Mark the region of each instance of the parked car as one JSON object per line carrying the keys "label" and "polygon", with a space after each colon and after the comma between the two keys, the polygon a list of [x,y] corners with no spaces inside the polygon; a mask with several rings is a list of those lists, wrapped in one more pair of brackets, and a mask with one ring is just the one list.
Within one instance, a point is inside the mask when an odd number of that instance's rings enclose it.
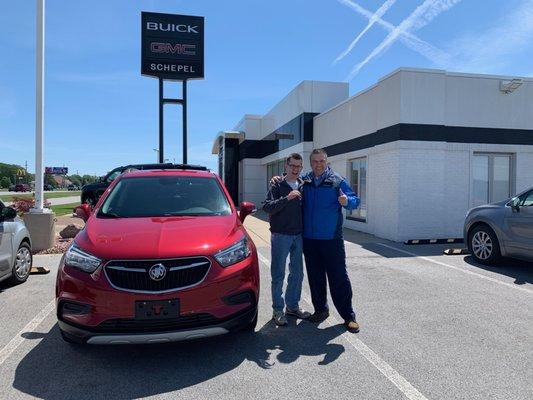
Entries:
{"label": "parked car", "polygon": [[473,257],[480,263],[488,264],[496,262],[501,256],[505,256],[533,261],[533,188],[531,188],[510,199],[492,204],[484,205],[471,209],[467,214],[464,226],[464,238]]}
{"label": "parked car", "polygon": [[15,191],[15,186],[17,185],[10,185],[8,189],[8,191],[13,192]]}
{"label": "parked car", "polygon": [[47,191],[52,191],[54,190],[54,186],[53,186],[50,184],[44,184],[43,187],[44,190]]}
{"label": "parked car", "polygon": [[175,166],[174,169],[129,172],[118,176],[93,209],[85,203],[75,209],[86,222],[85,227],[76,237],[60,262],[56,284],[56,299],[58,323],[62,337],[66,342],[97,344],[132,343],[157,343],[213,336],[244,329],[253,331],[257,322],[257,308],[259,292],[259,272],[256,248],[242,223],[245,217],[256,210],[253,203],[243,202],[237,211],[226,189],[217,175],[206,170]]}
{"label": "parked car", "polygon": [[16,192],[29,192],[31,189],[29,185],[27,184],[16,184],[14,190]]}
{"label": "parked car", "polygon": [[70,191],[75,191],[80,190],[79,186],[78,186],[74,184],[70,184],[67,186],[67,190]]}
{"label": "parked car", "polygon": [[[125,171],[130,170],[143,170],[156,169],[173,168],[175,164],[169,163],[161,164],[161,163],[154,164],[133,164],[122,166],[115,168],[109,172],[104,177],[100,177],[99,181],[91,184],[84,185],[81,189],[81,204],[88,204],[92,206],[96,205],[97,201],[104,192],[117,177]],[[197,168],[200,166],[192,166]]]}
{"label": "parked car", "polygon": [[21,283],[27,280],[32,266],[31,241],[29,232],[23,222],[17,215],[16,211],[10,207],[6,207],[0,200],[0,281],[8,279],[15,284]]}

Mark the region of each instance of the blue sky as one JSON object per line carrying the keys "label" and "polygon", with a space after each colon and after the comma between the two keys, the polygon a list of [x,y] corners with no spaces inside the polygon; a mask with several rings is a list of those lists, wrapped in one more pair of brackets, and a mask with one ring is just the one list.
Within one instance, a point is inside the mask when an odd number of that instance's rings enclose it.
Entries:
{"label": "blue sky", "polygon": [[[210,154],[213,139],[218,131],[232,128],[245,113],[264,114],[301,80],[350,81],[350,94],[355,94],[400,66],[444,69],[452,71],[527,76],[533,76],[533,0],[241,0],[193,0],[98,0],[86,1],[46,0],[46,52],[45,166],[69,166],[71,173],[103,174],[116,166],[134,162],[155,162],[158,143],[158,80],[140,76],[140,11],[147,11],[205,16],[205,79],[188,83],[189,162],[216,167],[216,158]],[[0,29],[0,162],[23,164],[27,161],[29,170],[34,172],[35,74],[35,0],[13,1],[1,0]],[[181,162],[181,108],[174,106],[165,106],[165,158]],[[178,83],[167,83],[165,96],[181,97],[181,89]]]}

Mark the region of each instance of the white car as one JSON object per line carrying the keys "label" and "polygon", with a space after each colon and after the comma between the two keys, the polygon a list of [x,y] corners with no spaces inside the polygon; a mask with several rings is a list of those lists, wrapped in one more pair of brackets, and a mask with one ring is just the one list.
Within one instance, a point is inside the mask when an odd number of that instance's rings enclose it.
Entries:
{"label": "white car", "polygon": [[15,284],[23,283],[29,276],[32,266],[31,240],[29,232],[24,223],[17,215],[15,210],[10,207],[6,207],[0,200],[0,281],[8,279]]}

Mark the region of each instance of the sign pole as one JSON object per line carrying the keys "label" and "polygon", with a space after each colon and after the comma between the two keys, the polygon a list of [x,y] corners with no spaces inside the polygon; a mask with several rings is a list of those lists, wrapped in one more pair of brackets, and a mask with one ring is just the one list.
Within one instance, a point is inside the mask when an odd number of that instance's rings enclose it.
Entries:
{"label": "sign pole", "polygon": [[43,192],[43,166],[44,118],[44,63],[45,51],[44,47],[45,35],[45,0],[37,0],[37,4],[36,51],[36,120],[35,143],[35,203],[33,212],[42,213],[44,205]]}
{"label": "sign pole", "polygon": [[158,154],[159,158],[159,163],[163,163],[164,157],[164,80],[160,76],[159,81],[159,150]]}
{"label": "sign pole", "polygon": [[187,80],[183,80],[182,88],[183,90],[182,96],[183,126],[183,164],[187,164]]}

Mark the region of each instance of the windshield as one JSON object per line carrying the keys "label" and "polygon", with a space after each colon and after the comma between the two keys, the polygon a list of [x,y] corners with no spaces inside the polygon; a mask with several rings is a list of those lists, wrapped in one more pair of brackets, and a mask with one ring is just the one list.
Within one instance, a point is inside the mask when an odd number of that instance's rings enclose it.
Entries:
{"label": "windshield", "polygon": [[229,215],[231,211],[230,205],[216,179],[212,178],[169,176],[155,176],[151,177],[138,177],[121,179],[104,202],[98,214],[99,217],[117,218],[122,217],[149,217],[172,216],[200,216]]}

